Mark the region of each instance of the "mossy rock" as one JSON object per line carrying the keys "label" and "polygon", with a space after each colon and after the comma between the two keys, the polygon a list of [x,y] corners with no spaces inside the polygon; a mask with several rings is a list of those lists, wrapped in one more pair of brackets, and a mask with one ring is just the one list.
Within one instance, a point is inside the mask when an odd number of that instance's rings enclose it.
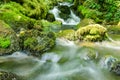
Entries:
{"label": "mossy rock", "polygon": [[19,44],[18,40],[19,40],[17,36],[16,35],[16,34],[9,25],[7,25],[4,21],[0,20],[0,55],[3,55],[14,52],[15,51],[19,50]]}
{"label": "mossy rock", "polygon": [[92,42],[96,41],[99,41],[106,40],[108,36],[107,35],[107,29],[104,27],[98,24],[90,24],[92,25],[88,25],[84,27],[79,28],[76,32],[75,35],[79,40],[88,41],[94,41]]}
{"label": "mossy rock", "polygon": [[49,13],[47,14],[45,19],[48,21],[52,22],[55,21],[55,18],[53,14],[51,13]]}
{"label": "mossy rock", "polygon": [[17,75],[10,72],[0,71],[0,80],[22,80],[24,79],[20,78],[21,77]]}
{"label": "mossy rock", "polygon": [[62,30],[57,33],[57,37],[64,38],[70,40],[75,40],[74,34],[75,36],[75,30],[69,29],[67,30]]}
{"label": "mossy rock", "polygon": [[31,52],[31,55],[36,56],[40,56],[42,53],[47,51],[51,49],[55,44],[55,40],[56,38],[54,33],[53,32],[49,32],[47,33],[41,32],[37,30],[30,30],[26,31],[21,31],[19,35],[20,37],[20,42],[21,40],[20,44],[22,45],[20,45],[23,50],[27,50],[27,51]]}
{"label": "mossy rock", "polygon": [[20,4],[13,2],[9,2],[11,3],[8,3],[2,6],[0,9],[1,13],[0,11],[0,19],[3,20],[8,24],[17,32],[22,28],[28,29],[32,27],[33,27],[35,20],[31,19],[28,17],[27,17],[20,12],[23,12],[24,10],[24,8],[19,5]]}

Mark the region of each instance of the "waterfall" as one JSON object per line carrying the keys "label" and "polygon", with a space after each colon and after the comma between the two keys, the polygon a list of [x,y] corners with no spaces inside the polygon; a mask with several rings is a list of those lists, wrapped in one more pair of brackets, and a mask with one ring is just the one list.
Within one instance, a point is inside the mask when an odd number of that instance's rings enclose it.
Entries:
{"label": "waterfall", "polygon": [[[70,7],[74,4],[72,4],[65,2],[63,3],[59,3],[59,6],[67,6],[68,8],[69,6],[70,12],[69,16],[66,20],[60,17],[60,15],[61,11],[59,10],[58,6],[55,6],[51,11],[50,9],[50,13],[54,14],[56,20],[61,21],[63,25],[76,25],[80,22],[80,18],[77,16],[76,15],[71,9]],[[66,10],[66,12],[67,12],[67,11]]]}

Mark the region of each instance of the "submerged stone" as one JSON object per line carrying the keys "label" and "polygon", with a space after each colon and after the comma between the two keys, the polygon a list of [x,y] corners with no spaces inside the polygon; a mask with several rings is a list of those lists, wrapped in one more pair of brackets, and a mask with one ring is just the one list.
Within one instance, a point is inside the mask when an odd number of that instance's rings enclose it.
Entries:
{"label": "submerged stone", "polygon": [[117,61],[113,63],[111,68],[111,72],[115,73],[115,74],[120,76],[120,61]]}
{"label": "submerged stone", "polygon": [[24,80],[22,79],[17,75],[10,72],[8,72],[0,71],[0,80]]}

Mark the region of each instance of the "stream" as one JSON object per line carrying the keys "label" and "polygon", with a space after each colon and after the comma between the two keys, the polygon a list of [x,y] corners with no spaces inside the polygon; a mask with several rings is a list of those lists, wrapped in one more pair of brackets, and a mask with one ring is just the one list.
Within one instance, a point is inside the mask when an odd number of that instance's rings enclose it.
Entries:
{"label": "stream", "polygon": [[[96,42],[94,43],[82,42],[78,44],[74,43],[76,42],[71,41],[61,38],[57,38],[56,40],[56,44],[54,48],[48,52],[46,52],[40,57],[35,57],[28,55],[28,53],[23,51],[19,51],[15,52],[11,55],[4,56],[0,56],[0,71],[2,71],[11,72],[21,76],[25,79],[23,80],[119,80],[120,78],[120,76],[116,75],[109,71],[109,67],[108,63],[110,59],[114,60],[115,59],[120,60],[120,36],[115,37],[114,35],[110,35],[110,36],[113,40],[110,42],[111,41]],[[53,10],[50,11],[56,14],[54,14],[57,21],[58,20],[62,21],[63,25],[77,25],[80,20],[72,11],[71,9],[70,11],[70,15],[71,17],[66,20],[60,18],[58,14],[57,14],[59,11],[56,5]],[[93,54],[94,53],[93,59],[90,59],[90,56],[87,54],[91,53],[91,50]],[[67,4],[60,4],[63,5],[69,5]],[[104,56],[109,56],[107,57]]]}

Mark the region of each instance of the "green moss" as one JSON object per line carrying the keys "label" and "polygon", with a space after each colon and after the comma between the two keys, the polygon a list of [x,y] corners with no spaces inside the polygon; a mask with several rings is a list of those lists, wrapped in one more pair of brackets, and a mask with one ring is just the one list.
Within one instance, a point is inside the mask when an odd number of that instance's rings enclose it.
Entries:
{"label": "green moss", "polygon": [[11,27],[3,21],[1,19],[0,22],[0,26],[4,26],[5,28],[9,28],[10,30]]}
{"label": "green moss", "polygon": [[57,37],[61,37],[65,38],[69,40],[75,40],[74,34],[75,36],[75,31],[71,29],[67,29],[69,30],[64,30],[60,31],[57,33]]}
{"label": "green moss", "polygon": [[13,28],[16,32],[20,30],[20,28],[22,28],[29,29],[29,28],[33,27],[34,23],[35,20],[31,19],[28,17],[27,17],[21,13],[18,13],[14,11],[6,9],[0,9],[1,13],[0,14],[0,19],[4,21]]}
{"label": "green moss", "polygon": [[99,34],[99,32],[97,28],[93,28],[90,30],[90,34],[93,35]]}
{"label": "green moss", "polygon": [[9,47],[11,43],[9,38],[6,38],[0,37],[0,47],[3,48],[8,48]]}
{"label": "green moss", "polygon": [[28,46],[33,47],[35,46],[31,46],[36,43],[36,39],[34,38],[27,38],[24,42],[24,46],[26,47],[30,47]]}
{"label": "green moss", "polygon": [[79,28],[76,32],[75,34],[81,41],[81,39],[87,41],[100,41],[104,40],[109,36],[106,36],[107,32],[107,29],[100,25],[96,24],[90,24],[92,25],[88,25],[84,27]]}

